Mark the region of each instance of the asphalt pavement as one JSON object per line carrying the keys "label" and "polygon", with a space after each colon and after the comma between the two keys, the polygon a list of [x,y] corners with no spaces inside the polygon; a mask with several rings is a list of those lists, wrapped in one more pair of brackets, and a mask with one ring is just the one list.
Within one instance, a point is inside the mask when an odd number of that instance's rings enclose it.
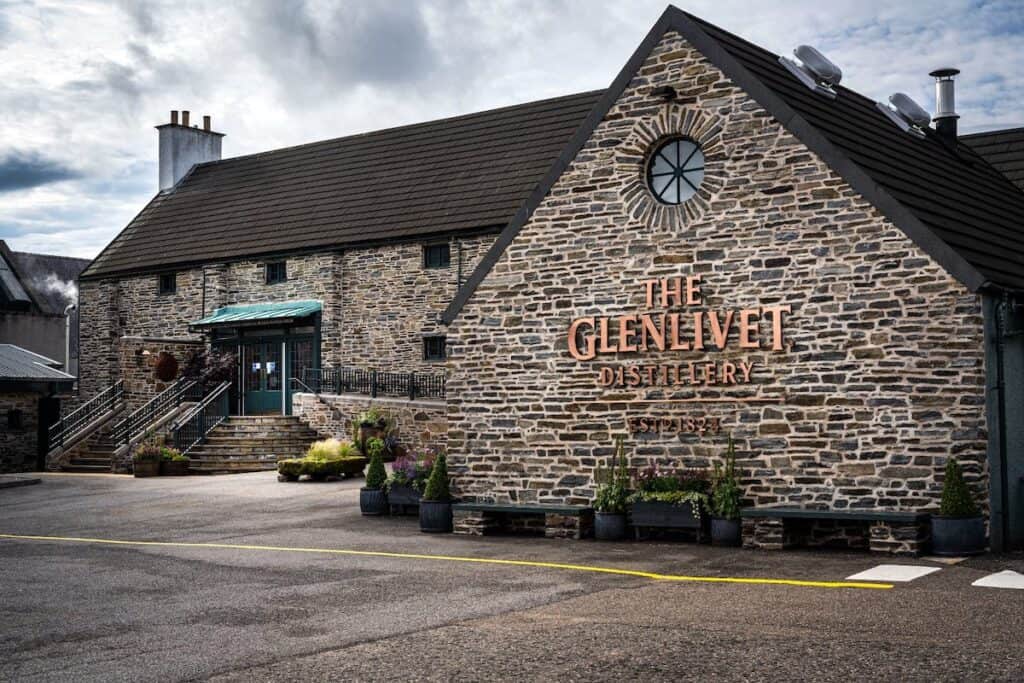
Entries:
{"label": "asphalt pavement", "polygon": [[421,534],[415,518],[365,518],[358,515],[358,481],[278,484],[272,472],[230,476],[143,479],[109,476],[41,474],[41,485],[0,490],[0,680],[52,681],[317,680],[567,680],[844,680],[872,678],[879,681],[1024,680],[1024,591],[974,587],[971,583],[1001,569],[1024,572],[1024,556],[988,556],[950,566],[925,559],[894,562],[941,569],[924,577],[880,588],[828,587],[883,562],[867,554],[814,551],[767,553],[675,543],[606,543],[525,538],[468,538]]}

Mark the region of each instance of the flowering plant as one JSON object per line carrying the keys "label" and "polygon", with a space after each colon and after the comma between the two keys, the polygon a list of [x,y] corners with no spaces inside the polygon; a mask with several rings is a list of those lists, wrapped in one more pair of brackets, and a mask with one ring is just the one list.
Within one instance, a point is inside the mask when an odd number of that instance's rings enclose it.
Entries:
{"label": "flowering plant", "polygon": [[399,457],[392,463],[392,471],[387,482],[388,489],[394,486],[408,486],[417,491],[422,492],[432,469],[435,460],[441,451],[435,447],[431,447],[418,454],[413,452]]}

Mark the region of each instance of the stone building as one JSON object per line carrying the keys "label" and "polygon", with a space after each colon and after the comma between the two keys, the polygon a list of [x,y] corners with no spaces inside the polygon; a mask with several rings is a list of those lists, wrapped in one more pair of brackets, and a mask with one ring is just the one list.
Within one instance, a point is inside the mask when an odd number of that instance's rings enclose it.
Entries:
{"label": "stone building", "polygon": [[50,358],[59,359],[63,370],[76,376],[78,361],[77,288],[75,283],[79,275],[89,262],[85,259],[12,251],[4,241],[0,239],[0,343],[13,344]]}
{"label": "stone building", "polygon": [[[616,435],[625,434],[632,467],[661,462],[705,468],[721,460],[729,436],[736,443],[748,504],[901,511],[935,510],[946,460],[956,455],[989,514],[992,545],[996,549],[1024,544],[1024,339],[1019,297],[1024,289],[1024,192],[1014,184],[1015,148],[999,137],[959,136],[951,94],[955,70],[938,70],[936,121],[903,95],[884,105],[839,85],[838,69],[808,49],[784,59],[670,6],[607,90],[220,161],[219,134],[176,121],[160,127],[162,191],[82,275],[83,396],[125,376],[143,354],[207,344],[236,350],[239,361],[238,411],[284,410],[295,407],[322,431],[338,431],[362,404],[351,397],[286,396],[304,367],[448,372],[444,416],[396,405],[393,411],[423,423],[425,438],[446,438],[455,491],[466,501],[584,503],[594,498],[597,465],[607,462]],[[181,153],[198,148],[206,155],[182,164]]]}
{"label": "stone building", "polygon": [[951,455],[962,461],[980,499],[990,501],[993,547],[1024,542],[1020,475],[1024,473],[1019,295],[1024,285],[1024,194],[956,136],[955,112],[941,112],[935,126],[837,85],[834,76],[779,57],[672,7],[662,17],[581,126],[524,212],[504,230],[446,313],[450,351],[448,442],[456,487],[463,499],[505,502],[583,503],[594,498],[596,466],[607,463],[615,435],[625,433],[633,467],[659,462],[706,468],[723,457],[728,436],[735,440],[748,504],[855,509],[934,510],[939,500],[943,467]]}
{"label": "stone building", "polygon": [[0,343],[0,472],[16,472],[41,469],[45,462],[46,429],[60,414],[59,396],[70,393],[74,382],[74,377],[60,370],[61,363],[11,344]]}

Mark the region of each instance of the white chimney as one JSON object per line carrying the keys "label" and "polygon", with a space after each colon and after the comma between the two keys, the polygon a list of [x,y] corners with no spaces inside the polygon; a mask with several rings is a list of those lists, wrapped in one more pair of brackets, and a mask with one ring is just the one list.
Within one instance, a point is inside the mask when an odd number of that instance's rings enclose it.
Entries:
{"label": "white chimney", "polygon": [[955,91],[954,78],[960,73],[958,69],[946,67],[932,71],[929,75],[936,79],[935,83],[936,89],[936,112],[933,118],[935,123],[936,131],[951,141],[955,142],[957,138],[957,123],[959,116],[955,110]]}
{"label": "white chimney", "polygon": [[179,120],[178,111],[171,111],[171,122],[156,127],[159,132],[159,188],[161,192],[171,189],[195,164],[220,160],[223,134],[210,130],[210,117],[203,116],[203,128],[189,126],[190,114],[187,110],[181,111],[181,124]]}

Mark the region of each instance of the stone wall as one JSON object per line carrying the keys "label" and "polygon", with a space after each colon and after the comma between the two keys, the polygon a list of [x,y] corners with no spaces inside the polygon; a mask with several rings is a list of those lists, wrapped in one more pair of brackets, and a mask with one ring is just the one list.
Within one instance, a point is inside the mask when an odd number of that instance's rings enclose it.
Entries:
{"label": "stone wall", "polygon": [[355,395],[319,395],[300,393],[293,395],[293,414],[324,436],[348,440],[352,438],[352,420],[359,414],[372,406],[395,418],[399,442],[407,448],[416,451],[425,449],[429,445],[443,445],[446,440],[447,425],[445,413],[446,407],[444,401],[415,400],[388,398],[371,398]]}
{"label": "stone wall", "polygon": [[[16,393],[0,393],[0,472],[16,472],[34,470],[36,465],[38,434],[38,409],[39,395],[35,393],[20,392]],[[14,410],[21,412],[22,429],[8,430],[8,412]]]}
{"label": "stone wall", "polygon": [[177,272],[177,292],[165,295],[158,294],[158,275],[152,274],[81,283],[81,390],[78,402],[90,398],[125,373],[118,364],[137,350],[121,350],[121,338],[157,338],[185,344],[204,340],[202,335],[188,331],[188,324],[226,305],[309,299],[322,301],[321,338],[321,364],[325,366],[444,373],[444,363],[423,360],[422,336],[441,332],[436,316],[446,307],[458,287],[460,272],[465,278],[494,239],[494,234],[450,239],[451,265],[444,269],[424,269],[422,242],[286,257],[287,281],[269,285],[265,283],[265,263],[280,259],[254,259],[206,265]]}
{"label": "stone wall", "polygon": [[156,375],[156,361],[161,353],[168,353],[174,357],[178,364],[180,374],[185,368],[189,354],[203,347],[201,342],[146,338],[140,337],[125,337],[119,340],[119,364],[121,376],[124,381],[125,400],[129,411],[137,409],[155,395],[170,386],[177,378],[167,381],[159,380]]}
{"label": "stone wall", "polygon": [[[449,329],[448,443],[456,493],[470,499],[587,502],[595,495],[594,467],[612,453],[613,435],[629,433],[627,419],[645,417],[720,420],[719,433],[628,434],[627,451],[634,468],[661,461],[703,469],[720,460],[730,433],[735,441],[748,504],[774,504],[921,509],[938,504],[943,465],[950,454],[960,458],[981,500],[987,485],[983,329],[980,302],[711,64],[673,32],[661,42]],[[570,321],[585,316],[627,315],[647,310],[643,280],[700,275],[701,305],[672,309],[679,313],[789,305],[783,350],[737,348],[736,339],[724,349],[609,354],[599,361],[575,360],[567,350]],[[644,186],[645,161],[653,144],[673,134],[699,140],[705,150],[705,180],[697,197],[678,208],[658,204]],[[733,386],[599,386],[599,365],[617,369],[636,364],[683,364],[756,362],[749,384]],[[667,105],[647,93],[663,84],[675,87],[680,100]],[[700,399],[691,403],[634,403],[669,399]],[[762,320],[756,334],[771,334]]]}

